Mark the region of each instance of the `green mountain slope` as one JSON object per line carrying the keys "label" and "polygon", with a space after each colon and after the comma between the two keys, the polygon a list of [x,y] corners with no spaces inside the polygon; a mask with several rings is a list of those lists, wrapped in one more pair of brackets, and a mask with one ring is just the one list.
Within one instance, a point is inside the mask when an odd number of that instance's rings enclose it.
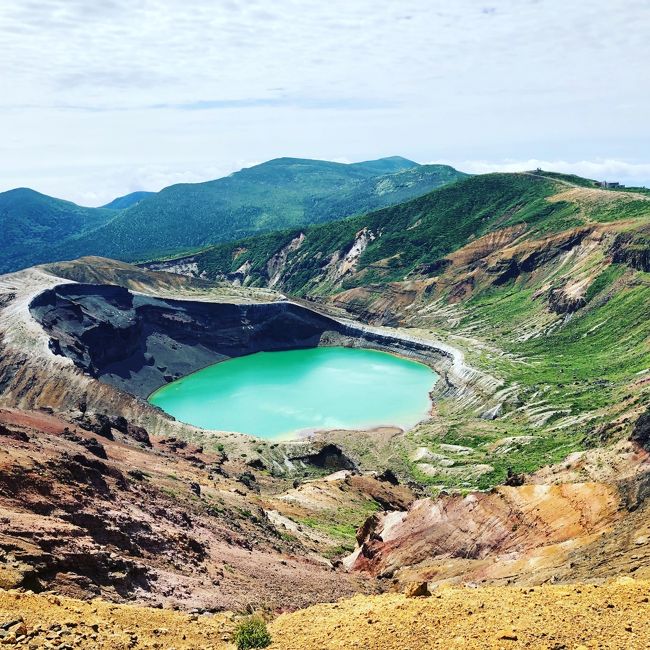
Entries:
{"label": "green mountain slope", "polygon": [[470,239],[496,228],[523,222],[545,229],[578,223],[574,206],[565,202],[549,203],[545,199],[556,191],[556,183],[544,177],[510,174],[493,174],[468,178],[413,200],[368,214],[330,224],[276,233],[215,247],[195,256],[201,271],[212,277],[233,272],[248,262],[251,266],[249,274],[252,284],[264,284],[267,280],[267,261],[302,232],[306,236],[299,248],[289,254],[283,274],[282,287],[293,293],[307,293],[316,287],[320,292],[331,287],[322,281],[327,274],[325,266],[335,253],[342,257],[352,251],[361,231],[367,230],[368,236],[355,266],[357,273],[345,286],[354,286],[380,280],[384,282],[401,279],[417,268],[435,267],[445,255],[462,246]]}
{"label": "green mountain slope", "polygon": [[155,192],[141,191],[137,191],[114,199],[110,202],[102,207],[108,209],[113,209],[122,210],[130,207],[155,194]]}
{"label": "green mountain slope", "polygon": [[116,199],[101,209],[84,208],[28,190],[14,190],[0,195],[0,213],[3,229],[9,232],[8,248],[0,265],[0,273],[37,263],[70,259],[87,255],[100,255],[125,260],[136,260],[163,254],[173,254],[276,229],[335,220],[399,203],[466,176],[450,167],[439,165],[422,166],[398,156],[373,161],[350,164],[288,158],[273,160],[207,183],[173,185],[157,193],[137,192]]}
{"label": "green mountain slope", "polygon": [[[618,198],[617,202],[607,201],[590,201],[591,193],[604,191],[586,189],[575,198],[571,194],[578,187],[556,176],[522,174],[493,174],[471,177],[407,202],[367,214],[330,224],[287,230],[214,247],[192,257],[206,277],[217,277],[233,273],[245,265],[247,269],[247,283],[264,286],[269,280],[268,262],[299,236],[304,235],[300,245],[291,248],[284,259],[280,286],[293,294],[327,293],[337,289],[403,280],[411,274],[430,275],[444,268],[446,255],[484,234],[525,223],[528,237],[540,237],[595,221],[605,222],[647,214],[650,204],[646,196],[611,192],[604,193]],[[332,267],[345,257],[353,259],[354,273],[332,274]]]}
{"label": "green mountain slope", "polygon": [[342,218],[402,201],[422,194],[466,175],[445,166],[420,166],[404,159],[390,159],[365,163],[345,164],[322,161],[282,158],[245,169],[224,178],[204,183],[174,185],[126,210],[102,228],[63,247],[68,257],[96,254],[128,260],[202,247],[216,242],[232,240],[260,232]]}
{"label": "green mountain slope", "polygon": [[20,188],[0,193],[0,228],[3,234],[3,245],[0,260],[0,273],[12,270],[35,263],[49,260],[52,246],[62,240],[93,230],[107,222],[115,216],[115,210],[86,208],[70,202],[50,197],[26,188]]}

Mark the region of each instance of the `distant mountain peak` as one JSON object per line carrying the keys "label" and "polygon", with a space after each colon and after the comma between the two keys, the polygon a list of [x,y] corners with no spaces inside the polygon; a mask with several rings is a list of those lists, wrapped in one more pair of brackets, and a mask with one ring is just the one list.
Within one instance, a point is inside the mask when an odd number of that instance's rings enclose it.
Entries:
{"label": "distant mountain peak", "polygon": [[14,188],[1,193],[3,195],[6,197],[12,196],[16,197],[17,196],[31,197],[40,196],[47,196],[37,191],[27,187],[17,187],[19,188]]}
{"label": "distant mountain peak", "polygon": [[363,168],[365,170],[380,174],[384,173],[388,174],[419,167],[419,163],[410,160],[400,156],[391,156],[352,164],[353,167]]}
{"label": "distant mountain peak", "polygon": [[392,162],[406,164],[410,166],[419,166],[419,163],[416,162],[402,156],[397,155],[393,156],[383,157],[376,160],[381,161],[390,161]]}
{"label": "distant mountain peak", "polygon": [[136,191],[126,195],[118,197],[105,205],[101,206],[102,208],[111,209],[125,209],[134,205],[135,205],[144,199],[156,193],[153,192],[145,191]]}

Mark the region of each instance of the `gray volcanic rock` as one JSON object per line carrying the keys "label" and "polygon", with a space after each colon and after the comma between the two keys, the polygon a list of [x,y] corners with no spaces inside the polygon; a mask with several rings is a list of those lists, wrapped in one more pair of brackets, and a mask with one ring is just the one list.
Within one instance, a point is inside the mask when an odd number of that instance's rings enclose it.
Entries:
{"label": "gray volcanic rock", "polygon": [[636,422],[631,438],[632,441],[638,444],[646,450],[650,452],[650,407],[645,412],[640,415]]}
{"label": "gray volcanic rock", "polygon": [[627,264],[636,269],[647,272],[650,272],[650,238],[644,233],[629,233],[625,232],[617,235],[609,252],[614,262]]}
{"label": "gray volcanic rock", "polygon": [[50,335],[50,348],[56,353],[72,359],[77,366],[96,378],[141,397],[147,397],[152,391],[168,382],[218,361],[259,351],[283,350],[318,346],[324,331],[343,333],[345,328],[336,321],[289,302],[257,304],[234,304],[162,299],[133,293],[122,287],[107,285],[67,284],[57,286],[38,295],[29,306],[32,315]]}

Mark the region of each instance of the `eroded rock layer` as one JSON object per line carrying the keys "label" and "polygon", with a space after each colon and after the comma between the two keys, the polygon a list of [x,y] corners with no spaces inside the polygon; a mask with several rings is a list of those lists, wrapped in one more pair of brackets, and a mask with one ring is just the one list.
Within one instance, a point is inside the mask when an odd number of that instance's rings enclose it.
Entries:
{"label": "eroded rock layer", "polygon": [[650,576],[650,532],[647,497],[650,492],[650,454],[636,443],[628,442],[618,446],[618,459],[611,454],[609,472],[598,480],[576,481],[576,474],[586,478],[599,472],[592,465],[588,454],[580,454],[552,470],[546,469],[526,478],[527,484],[515,486],[500,486],[488,492],[476,492],[465,495],[445,495],[417,500],[407,510],[377,513],[368,519],[358,534],[359,548],[344,562],[351,569],[391,580],[396,587],[417,579],[436,584],[450,582],[516,582],[520,584],[537,584],[558,580],[595,580],[622,574]]}
{"label": "eroded rock layer", "polygon": [[[211,451],[177,438],[153,438],[146,444],[110,425],[97,433],[82,426],[42,412],[0,409],[0,589],[52,590],[81,598],[100,596],[113,601],[127,601],[203,610],[242,609],[247,606],[298,607],[368,589],[365,579],[338,571],[321,553],[341,542],[323,532],[316,537],[286,517],[296,511],[290,482],[275,479],[245,458]],[[301,516],[306,519],[317,510],[329,507],[329,492],[348,513],[356,512],[351,521],[362,521],[364,507],[380,508],[379,503],[404,503],[405,492],[373,479],[352,481],[343,476],[327,481],[316,478],[311,490],[318,498],[300,505]],[[294,526],[290,532],[284,522]]]}
{"label": "eroded rock layer", "polygon": [[145,397],[164,383],[221,360],[255,352],[317,346],[324,332],[344,329],[335,321],[288,302],[253,304],[236,304],[165,299],[133,293],[122,287],[105,285],[66,284],[44,291],[31,302],[30,311],[50,335],[50,347],[56,353],[72,359],[77,366],[101,380],[138,396]]}

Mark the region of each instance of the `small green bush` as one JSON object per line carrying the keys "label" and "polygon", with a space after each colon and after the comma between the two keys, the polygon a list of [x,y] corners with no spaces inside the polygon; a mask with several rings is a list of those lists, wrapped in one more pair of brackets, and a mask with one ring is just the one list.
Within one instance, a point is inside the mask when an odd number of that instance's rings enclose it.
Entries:
{"label": "small green bush", "polygon": [[267,629],[266,623],[259,617],[250,617],[238,624],[235,630],[233,637],[237,650],[248,650],[254,648],[267,648],[271,643],[271,637]]}

